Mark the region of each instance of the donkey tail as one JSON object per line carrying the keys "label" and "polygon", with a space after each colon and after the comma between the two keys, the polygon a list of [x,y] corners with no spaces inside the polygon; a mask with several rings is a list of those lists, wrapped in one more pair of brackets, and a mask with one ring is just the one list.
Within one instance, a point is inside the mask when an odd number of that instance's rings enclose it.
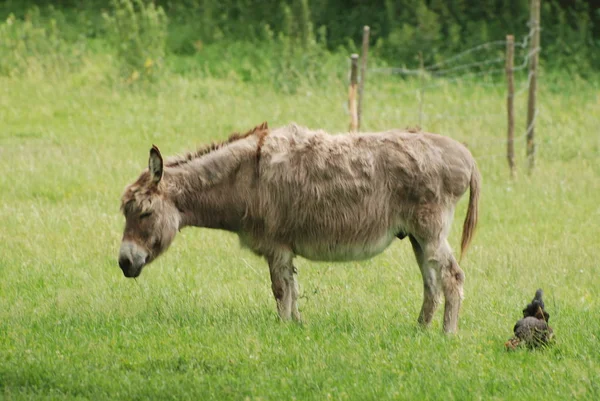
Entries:
{"label": "donkey tail", "polygon": [[461,243],[461,260],[464,255],[473,237],[478,220],[478,207],[480,192],[481,176],[475,163],[474,162],[470,180],[470,193],[467,213],[464,222]]}

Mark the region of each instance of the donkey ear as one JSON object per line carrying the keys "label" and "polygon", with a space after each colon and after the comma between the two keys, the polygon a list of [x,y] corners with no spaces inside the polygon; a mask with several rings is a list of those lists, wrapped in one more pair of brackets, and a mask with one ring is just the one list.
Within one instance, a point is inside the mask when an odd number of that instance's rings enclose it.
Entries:
{"label": "donkey ear", "polygon": [[160,151],[157,146],[153,145],[150,150],[149,159],[149,169],[152,179],[152,183],[158,184],[162,178],[163,174],[163,159],[161,155]]}

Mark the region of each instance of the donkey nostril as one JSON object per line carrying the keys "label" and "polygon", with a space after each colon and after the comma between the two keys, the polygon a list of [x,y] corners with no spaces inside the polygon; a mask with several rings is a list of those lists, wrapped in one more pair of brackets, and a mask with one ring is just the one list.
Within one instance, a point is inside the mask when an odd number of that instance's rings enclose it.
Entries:
{"label": "donkey nostril", "polygon": [[130,259],[125,257],[123,257],[119,259],[119,264],[120,268],[124,271],[130,269],[132,263]]}

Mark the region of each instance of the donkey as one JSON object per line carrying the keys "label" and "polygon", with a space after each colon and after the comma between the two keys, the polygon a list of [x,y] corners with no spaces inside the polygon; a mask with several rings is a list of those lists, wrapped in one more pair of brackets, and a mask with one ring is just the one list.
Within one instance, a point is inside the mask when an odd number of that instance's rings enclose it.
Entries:
{"label": "donkey", "polygon": [[474,158],[464,146],[453,139],[429,133],[392,130],[376,133],[333,135],[292,124],[270,131],[266,122],[243,134],[235,134],[227,141],[181,156],[164,160],[156,145],[150,149],[149,164],[136,181],[125,188],[121,207],[126,220],[118,261],[125,277],[138,277],[144,267],[166,251],[180,228],[192,226],[226,230],[237,234],[242,245],[265,258],[269,266],[272,288],[280,318],[300,320],[297,302],[299,294],[293,258],[297,255],[316,261],[345,261],[371,258],[385,250],[395,238],[403,239],[408,236],[423,277],[424,297],[418,321],[425,328],[429,325],[443,294],[445,299],[443,329],[449,333],[456,333],[465,277],[454,256],[447,240],[457,202],[470,186],[470,196],[462,233],[461,257],[471,242],[477,222],[481,179]]}

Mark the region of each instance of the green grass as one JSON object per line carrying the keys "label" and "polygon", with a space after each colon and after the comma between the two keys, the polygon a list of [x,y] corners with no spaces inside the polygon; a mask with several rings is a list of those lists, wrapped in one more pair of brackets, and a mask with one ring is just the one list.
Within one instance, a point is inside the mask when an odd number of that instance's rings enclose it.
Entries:
{"label": "green grass", "polygon": [[[79,73],[57,80],[0,78],[0,399],[263,399],[342,399],[551,400],[600,399],[600,252],[600,149],[598,88],[589,83],[564,79],[542,85],[539,96],[541,108],[536,133],[539,146],[535,174],[525,175],[524,140],[517,141],[518,179],[510,181],[504,155],[505,116],[503,88],[451,85],[426,92],[426,113],[425,128],[466,142],[478,160],[484,179],[480,224],[473,244],[462,264],[467,280],[458,336],[442,335],[440,310],[430,331],[420,330],[415,323],[421,301],[421,278],[408,242],[396,241],[383,255],[361,263],[314,263],[298,258],[304,325],[278,323],[265,262],[239,247],[233,234],[199,229],[184,229],[167,253],[147,269],[137,281],[124,279],[116,262],[123,221],[118,209],[121,191],[146,165],[149,146],[156,143],[164,154],[174,154],[252,127],[266,119],[273,128],[291,121],[336,132],[347,128],[345,83],[335,78],[323,85],[301,86],[292,94],[280,94],[266,84],[167,75],[157,86],[129,90],[105,83],[99,67],[92,63]],[[366,131],[417,125],[415,94],[407,83],[373,75],[366,91],[364,121]],[[506,352],[503,347],[521,310],[539,287],[544,288],[557,342],[550,350]],[[450,242],[457,247],[466,204],[461,201]],[[523,138],[525,94],[517,98],[517,134]]]}

